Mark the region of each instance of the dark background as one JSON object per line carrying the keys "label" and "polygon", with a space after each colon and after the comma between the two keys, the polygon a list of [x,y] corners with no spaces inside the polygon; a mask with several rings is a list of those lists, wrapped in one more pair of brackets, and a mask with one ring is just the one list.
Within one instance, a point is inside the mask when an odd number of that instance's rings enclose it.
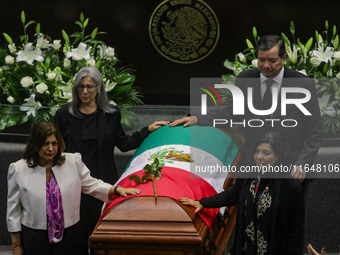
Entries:
{"label": "dark background", "polygon": [[[310,37],[314,37],[316,29],[320,33],[325,30],[325,20],[328,20],[331,32],[335,24],[340,30],[340,2],[332,1],[302,1],[294,0],[280,1],[276,0],[268,1],[240,0],[236,1],[216,0],[206,0],[218,18],[220,26],[220,38],[213,52],[201,61],[190,64],[180,64],[168,60],[159,54],[152,44],[149,35],[149,21],[154,9],[163,1],[157,0],[83,0],[46,0],[42,1],[22,0],[1,0],[0,17],[0,46],[6,43],[2,35],[3,31],[10,35],[18,46],[19,40],[18,36],[23,34],[20,16],[23,9],[26,14],[26,20],[35,20],[41,24],[41,32],[64,42],[61,32],[63,28],[69,35],[80,28],[75,23],[78,19],[81,12],[90,19],[87,31],[89,35],[95,27],[108,34],[98,37],[110,46],[115,47],[117,55],[121,62],[119,66],[128,66],[135,69],[137,78],[135,84],[140,87],[144,95],[144,103],[151,105],[190,105],[190,78],[199,77],[220,77],[226,73],[231,72],[222,65],[226,59],[234,60],[235,54],[245,49],[247,37],[253,42],[252,31],[253,25],[257,28],[259,35],[284,33],[291,39],[290,28],[290,21],[294,22],[297,37],[305,44]],[[307,213],[308,223],[306,227],[307,239],[320,250],[322,246],[326,246],[329,252],[337,252],[338,248],[340,232],[339,210],[339,179],[334,180],[316,180],[312,183]],[[33,25],[29,31],[31,35],[35,30]],[[5,172],[2,172],[3,180],[6,180]],[[8,240],[9,236],[3,229],[4,234]],[[2,205],[1,210],[5,213]]]}
{"label": "dark background", "polygon": [[[137,79],[135,84],[140,87],[144,95],[144,104],[160,104],[189,105],[190,101],[189,96],[190,91],[189,86],[191,77],[218,77],[230,71],[223,66],[225,59],[234,60],[235,54],[246,48],[245,39],[249,39],[253,42],[252,30],[253,26],[257,28],[259,35],[284,33],[290,38],[290,21],[295,22],[296,35],[305,43],[311,37],[315,35],[315,30],[321,32],[325,30],[325,20],[328,20],[332,31],[333,25],[339,25],[339,17],[340,3],[335,1],[291,1],[262,1],[244,0],[238,1],[206,0],[218,18],[220,26],[220,38],[213,52],[201,61],[190,64],[181,64],[170,61],[159,54],[151,43],[148,30],[150,18],[154,10],[162,1],[158,0],[90,0],[86,1],[64,0],[35,1],[29,0],[1,0],[0,19],[0,31],[9,34],[18,46],[19,40],[18,36],[23,34],[20,16],[23,9],[26,14],[26,20],[33,20],[41,23],[41,32],[50,36],[54,39],[63,39],[61,32],[62,28],[69,34],[78,31],[78,25],[74,24],[82,11],[89,20],[87,31],[89,34],[96,26],[101,31],[107,32],[107,35],[102,35],[97,38],[105,41],[108,45],[116,48],[116,53],[121,62],[120,66],[129,66],[136,70]],[[0,43],[6,43],[1,32],[0,37]],[[36,30],[33,25],[30,30],[31,34]]]}

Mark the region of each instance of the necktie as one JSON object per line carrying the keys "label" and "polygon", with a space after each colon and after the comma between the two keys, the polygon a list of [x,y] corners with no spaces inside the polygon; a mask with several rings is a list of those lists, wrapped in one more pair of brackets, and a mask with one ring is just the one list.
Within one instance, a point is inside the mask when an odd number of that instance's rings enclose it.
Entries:
{"label": "necktie", "polygon": [[272,105],[272,96],[271,87],[273,83],[275,83],[273,79],[267,79],[265,82],[267,87],[265,92],[264,95],[262,103],[263,107],[264,111],[265,110],[269,109]]}

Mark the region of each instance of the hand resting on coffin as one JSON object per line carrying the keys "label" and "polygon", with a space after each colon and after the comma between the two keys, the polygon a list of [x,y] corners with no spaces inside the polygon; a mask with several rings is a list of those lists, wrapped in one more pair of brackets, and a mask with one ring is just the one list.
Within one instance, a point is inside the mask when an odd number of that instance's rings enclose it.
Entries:
{"label": "hand resting on coffin", "polygon": [[190,206],[195,208],[195,213],[197,213],[203,209],[203,207],[200,203],[199,201],[190,199],[188,198],[183,197],[179,198],[179,201],[184,205]]}

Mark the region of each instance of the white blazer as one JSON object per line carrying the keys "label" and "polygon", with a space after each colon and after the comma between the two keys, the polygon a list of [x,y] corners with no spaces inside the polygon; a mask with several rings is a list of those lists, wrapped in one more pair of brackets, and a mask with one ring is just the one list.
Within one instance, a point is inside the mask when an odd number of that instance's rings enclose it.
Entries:
{"label": "white blazer", "polygon": [[[8,176],[7,218],[7,227],[9,232],[16,232],[21,231],[21,224],[33,229],[47,230],[46,197],[46,168],[39,166],[33,168],[29,168],[25,160],[22,159],[9,165]],[[92,177],[89,170],[83,162],[79,153],[63,153],[66,157],[65,163],[61,166],[56,166],[52,168],[53,173],[56,179],[61,192],[64,215],[64,227],[67,228],[77,223],[80,218],[80,211],[81,191],[105,202],[109,202],[108,195],[111,185],[100,180]]]}

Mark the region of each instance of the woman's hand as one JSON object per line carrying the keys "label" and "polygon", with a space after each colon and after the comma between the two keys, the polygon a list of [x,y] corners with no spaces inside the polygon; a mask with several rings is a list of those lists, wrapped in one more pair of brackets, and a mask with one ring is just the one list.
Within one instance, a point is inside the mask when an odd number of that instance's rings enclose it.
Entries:
{"label": "woman's hand", "polygon": [[200,203],[199,201],[193,200],[188,198],[182,197],[178,199],[180,200],[179,201],[184,205],[190,206],[196,208],[195,213],[197,213],[203,209],[203,207]]}
{"label": "woman's hand", "polygon": [[14,249],[12,249],[12,255],[21,255],[25,253],[23,253],[23,249],[20,245],[20,247],[18,247]]}
{"label": "woman's hand", "polygon": [[148,131],[151,132],[152,132],[163,126],[167,125],[171,122],[167,121],[157,121],[148,126]]}
{"label": "woman's hand", "polygon": [[115,195],[119,195],[123,197],[127,197],[127,195],[135,195],[140,193],[141,191],[140,189],[132,188],[124,188],[120,186],[112,186],[109,192],[109,199],[112,199]]}
{"label": "woman's hand", "polygon": [[22,255],[23,253],[23,249],[20,243],[21,243],[20,232],[10,232],[11,239],[12,243],[12,254],[15,255]]}
{"label": "woman's hand", "polygon": [[185,127],[196,125],[198,122],[198,120],[196,116],[191,116],[189,117],[184,117],[180,119],[176,120],[172,122],[171,122],[169,126],[172,127],[180,125],[183,125]]}
{"label": "woman's hand", "polygon": [[314,248],[312,247],[313,246],[309,244],[308,243],[307,248],[309,255],[325,255],[325,249],[326,251],[325,247],[323,248],[322,249],[320,254],[316,252]]}

